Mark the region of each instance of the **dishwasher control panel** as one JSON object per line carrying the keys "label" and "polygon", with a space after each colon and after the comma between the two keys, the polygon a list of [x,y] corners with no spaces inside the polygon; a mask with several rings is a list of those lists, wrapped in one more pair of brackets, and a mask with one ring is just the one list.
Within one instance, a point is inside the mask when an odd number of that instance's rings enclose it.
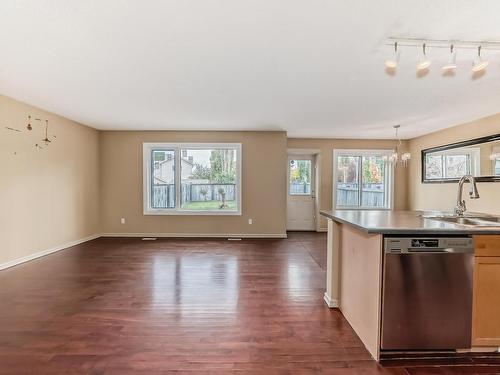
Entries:
{"label": "dishwasher control panel", "polygon": [[438,248],[439,246],[439,239],[433,238],[431,239],[411,239],[411,247],[414,248]]}
{"label": "dishwasher control panel", "polygon": [[474,243],[472,237],[386,237],[384,241],[384,250],[388,253],[401,253],[424,252],[469,252],[474,250]]}

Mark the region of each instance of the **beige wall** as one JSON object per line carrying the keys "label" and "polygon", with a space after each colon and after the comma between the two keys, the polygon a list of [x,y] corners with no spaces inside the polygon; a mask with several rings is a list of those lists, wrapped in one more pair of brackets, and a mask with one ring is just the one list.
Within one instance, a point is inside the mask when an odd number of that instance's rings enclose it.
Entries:
{"label": "beige wall", "polygon": [[[333,153],[334,149],[394,149],[394,140],[287,139],[285,132],[146,132],[109,131],[101,132],[0,95],[0,169],[2,173],[0,183],[0,225],[3,244],[0,254],[0,265],[8,262],[99,233],[133,234],[150,233],[217,235],[284,235],[286,228],[286,171],[287,149],[320,149],[320,168],[321,184],[318,189],[321,209],[332,209]],[[242,216],[143,216],[142,142],[242,142],[243,155],[242,182]],[[403,149],[408,149],[413,155],[408,169],[396,169],[395,182],[395,209],[426,209],[449,210],[455,205],[456,184],[421,184],[420,179],[420,153],[422,149],[492,134],[500,133],[500,114],[403,142]],[[499,183],[479,183],[481,199],[468,202],[469,210],[500,214]],[[5,126],[25,130],[27,114],[50,119],[52,132],[58,136],[47,149],[37,150],[33,145],[43,137],[43,128],[33,121],[34,131],[18,133],[6,130]],[[126,224],[119,224],[122,217],[126,217]],[[326,229],[326,223],[322,219],[321,227]],[[254,223],[248,224],[250,217]]]}
{"label": "beige wall", "polygon": [[[409,141],[409,147],[413,158],[409,170],[409,209],[416,209],[452,210],[456,203],[457,187],[457,183],[435,184],[421,184],[421,150],[428,148],[471,139],[494,134],[500,133],[500,114],[471,122],[413,139]],[[500,183],[479,183],[478,187],[481,198],[477,200],[472,200],[468,199],[467,194],[464,195],[469,211],[474,211],[495,214],[500,214]]]}
{"label": "beige wall", "polygon": [[[12,261],[99,233],[99,177],[98,132],[90,128],[0,95],[0,236],[2,240],[0,251],[0,265]],[[30,133],[26,131],[26,120],[28,115],[49,120],[51,133],[58,136],[47,149],[39,150],[33,146],[44,137],[44,127],[32,120],[33,129]],[[24,130],[22,133],[5,130],[6,126]]]}
{"label": "beige wall", "polygon": [[[395,148],[395,140],[359,140],[337,139],[307,139],[289,138],[287,144],[288,149],[316,149],[320,150],[321,160],[321,185],[319,189],[320,197],[320,209],[327,210],[332,209],[333,170],[333,151],[336,149],[389,149],[391,150]],[[407,169],[396,168],[395,177],[395,185],[394,208],[398,210],[406,209],[407,205],[407,198],[406,193],[407,189],[406,185]],[[320,219],[320,227],[326,230],[326,221],[322,216]],[[406,142],[403,142],[403,150],[407,149]]]}
{"label": "beige wall", "polygon": [[[284,235],[286,228],[286,132],[178,132],[168,131],[160,132],[106,131],[101,133],[100,149],[101,153],[101,207],[102,233],[136,233],[181,234],[185,233],[214,235],[218,234],[265,235]],[[203,216],[143,215],[143,142],[233,142],[242,143],[242,216]],[[119,222],[123,216],[126,220],[126,225]],[[253,218],[253,225],[248,224],[249,218]]]}

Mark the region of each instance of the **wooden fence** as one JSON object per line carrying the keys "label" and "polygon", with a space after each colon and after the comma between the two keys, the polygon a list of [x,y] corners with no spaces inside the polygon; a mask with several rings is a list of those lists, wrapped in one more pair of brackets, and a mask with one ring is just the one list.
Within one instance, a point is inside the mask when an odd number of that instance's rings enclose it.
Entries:
{"label": "wooden fence", "polygon": [[290,183],[289,186],[290,191],[288,192],[292,195],[310,194],[311,192],[311,187],[310,183]]}
{"label": "wooden fence", "polygon": [[[221,187],[226,193],[226,201],[236,200],[236,191],[235,184],[182,184],[182,202],[216,201],[220,201],[221,197],[218,191]],[[165,184],[159,185],[155,184],[153,187],[153,201],[152,203],[154,208],[171,208],[175,207],[175,189],[174,184]],[[381,185],[375,185],[362,188],[362,206],[369,207],[383,207],[385,204],[385,195]],[[359,206],[359,193],[357,188],[349,186],[338,186],[337,191],[337,206]],[[298,183],[300,184],[290,184],[290,194],[310,194],[310,184]],[[207,193],[205,196],[201,193],[204,189]]]}
{"label": "wooden fence", "polygon": [[153,187],[152,208],[175,208],[175,188],[174,184],[163,184],[159,185],[155,184]]}
{"label": "wooden fence", "polygon": [[[227,201],[235,200],[236,196],[236,191],[235,184],[191,184],[181,183],[181,198],[183,203],[189,202],[210,201],[220,201],[221,199],[219,192],[221,188],[225,191]],[[153,208],[175,208],[175,188],[174,184],[155,184],[153,187]],[[205,191],[206,195],[201,193]]]}
{"label": "wooden fence", "polygon": [[[381,207],[385,206],[385,195],[384,191],[379,187],[363,187],[361,196],[362,198],[362,206],[367,207]],[[338,186],[337,190],[337,194],[336,198],[338,206],[359,206],[359,192],[357,188],[351,187],[346,187]]]}

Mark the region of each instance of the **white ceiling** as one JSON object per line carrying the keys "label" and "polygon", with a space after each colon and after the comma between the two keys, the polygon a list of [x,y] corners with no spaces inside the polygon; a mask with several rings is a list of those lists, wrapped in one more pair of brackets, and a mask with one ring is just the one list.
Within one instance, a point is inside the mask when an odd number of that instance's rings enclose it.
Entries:
{"label": "white ceiling", "polygon": [[429,75],[418,78],[414,66],[419,50],[402,48],[401,63],[395,76],[385,74],[384,60],[392,50],[383,44],[389,36],[445,39],[500,40],[500,0],[376,0],[147,0],[0,0],[0,92],[4,94],[100,129],[265,130],[285,130],[293,137],[393,138],[392,124],[402,123],[401,136],[408,138],[500,112],[500,55],[484,51],[490,62],[487,73],[478,79],[471,78],[470,68],[473,52],[458,52],[459,69],[455,77],[443,77],[438,65],[446,60],[446,50],[427,51],[433,62]]}

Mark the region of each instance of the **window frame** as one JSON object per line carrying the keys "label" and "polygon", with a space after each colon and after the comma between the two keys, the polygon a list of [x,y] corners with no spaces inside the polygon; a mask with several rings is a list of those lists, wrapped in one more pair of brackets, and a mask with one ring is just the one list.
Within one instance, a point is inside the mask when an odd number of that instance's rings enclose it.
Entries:
{"label": "window frame", "polygon": [[[193,143],[189,142],[173,143],[161,142],[163,143],[155,143],[143,142],[143,215],[196,215],[203,216],[207,215],[212,216],[242,216],[242,180],[241,176],[242,154],[242,143]],[[236,210],[189,210],[181,208],[181,182],[182,178],[181,173],[181,149],[187,149],[203,150],[210,149],[236,149]],[[151,180],[153,167],[151,157],[153,150],[174,150],[174,161],[175,169],[174,173],[175,195],[175,208],[154,208],[151,206],[152,192],[152,185]]]}
{"label": "window frame", "polygon": [[[333,151],[333,178],[332,201],[332,207],[336,210],[381,210],[388,211],[393,209],[394,205],[394,180],[395,170],[393,163],[389,163],[389,157],[394,154],[394,150],[380,149],[373,150],[367,149],[337,149]],[[360,203],[362,203],[362,187],[363,183],[362,178],[362,158],[368,156],[380,156],[388,158],[385,163],[386,167],[384,181],[387,186],[386,205],[382,207],[364,206],[361,205],[357,206],[338,206],[336,197],[338,185],[338,158],[343,156],[352,157],[361,157],[361,163],[359,172],[360,180],[359,178],[360,192]]]}

